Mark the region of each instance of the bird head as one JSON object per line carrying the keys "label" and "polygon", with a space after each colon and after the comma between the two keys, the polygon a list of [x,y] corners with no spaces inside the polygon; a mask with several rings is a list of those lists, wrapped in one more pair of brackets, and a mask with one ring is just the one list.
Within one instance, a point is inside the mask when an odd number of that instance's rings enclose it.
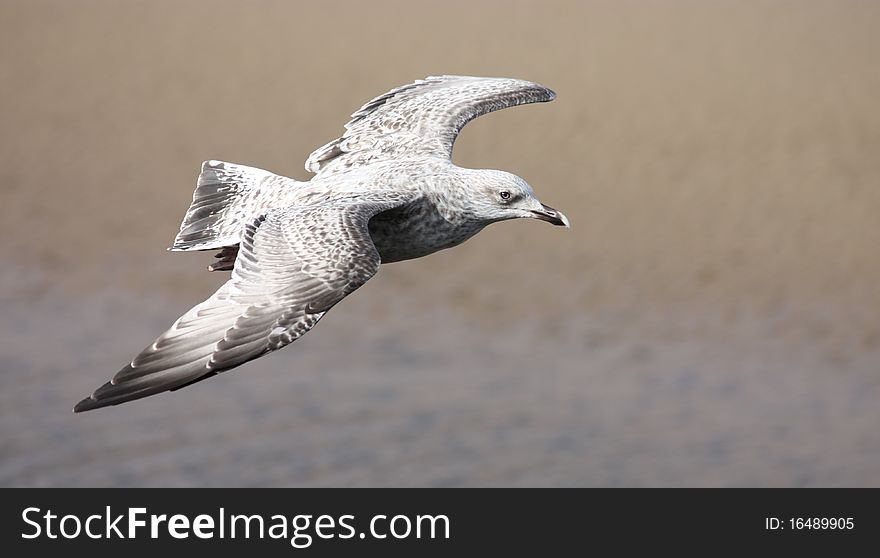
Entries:
{"label": "bird head", "polygon": [[561,212],[539,201],[535,196],[531,187],[525,180],[508,172],[492,170],[483,172],[475,202],[478,216],[488,221],[498,221],[521,218],[539,219],[558,226],[570,227],[568,218]]}

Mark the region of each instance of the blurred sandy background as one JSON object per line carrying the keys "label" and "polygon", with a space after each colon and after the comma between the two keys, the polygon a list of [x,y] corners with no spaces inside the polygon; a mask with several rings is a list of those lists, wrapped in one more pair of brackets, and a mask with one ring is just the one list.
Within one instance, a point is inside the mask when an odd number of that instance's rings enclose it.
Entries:
{"label": "blurred sandy background", "polygon": [[[0,230],[4,244],[0,287],[0,486],[474,486],[879,486],[880,468],[880,3],[871,1],[453,2],[398,2],[0,1]],[[225,277],[203,271],[211,255],[166,253],[190,197],[201,160],[214,157],[306,179],[302,163],[314,148],[339,135],[348,113],[391,87],[437,73],[509,76],[535,80],[559,92],[557,102],[496,113],[468,125],[455,148],[457,164],[514,171],[532,183],[542,200],[567,212],[574,226],[569,232],[534,221],[497,224],[461,247],[423,259],[384,267],[376,279],[334,309],[310,335],[278,354],[185,390],[74,417],[71,406],[106,380],[186,309],[212,292]]]}

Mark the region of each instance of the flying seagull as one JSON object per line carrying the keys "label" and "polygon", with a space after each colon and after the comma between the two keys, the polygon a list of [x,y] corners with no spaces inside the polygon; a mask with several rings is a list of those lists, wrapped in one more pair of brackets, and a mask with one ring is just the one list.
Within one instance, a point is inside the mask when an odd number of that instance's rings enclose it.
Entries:
{"label": "flying seagull", "polygon": [[566,215],[540,202],[524,179],[504,171],[460,168],[450,161],[454,142],[463,125],[478,116],[512,106],[553,100],[556,93],[538,84],[515,79],[456,76],[432,76],[392,90],[370,101],[353,114],[343,135],[313,152],[304,165],[314,176],[304,183],[255,168],[213,160],[203,163],[192,201],[170,251],[220,250],[210,271],[231,271],[231,278],[206,300],[188,311],[110,380],[74,407],[74,413],[118,404],[190,385],[286,346],[308,332],[334,305],[368,281],[382,264],[416,258],[460,244],[493,222],[529,217],[568,227]]}

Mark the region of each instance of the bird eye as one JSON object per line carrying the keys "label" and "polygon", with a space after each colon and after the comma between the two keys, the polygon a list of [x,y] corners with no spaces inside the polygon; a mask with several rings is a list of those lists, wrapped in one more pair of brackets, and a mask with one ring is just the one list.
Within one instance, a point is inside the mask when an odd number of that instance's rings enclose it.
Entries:
{"label": "bird eye", "polygon": [[502,200],[506,201],[510,200],[512,194],[508,191],[502,191],[498,194]]}

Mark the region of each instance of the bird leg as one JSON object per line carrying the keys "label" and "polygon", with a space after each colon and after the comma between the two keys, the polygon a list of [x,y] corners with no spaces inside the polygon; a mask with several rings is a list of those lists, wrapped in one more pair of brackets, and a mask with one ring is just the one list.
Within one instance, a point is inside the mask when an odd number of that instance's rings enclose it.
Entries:
{"label": "bird leg", "polygon": [[239,246],[237,245],[221,248],[223,249],[214,256],[219,260],[207,267],[207,271],[230,271],[233,269],[235,260],[237,258]]}

